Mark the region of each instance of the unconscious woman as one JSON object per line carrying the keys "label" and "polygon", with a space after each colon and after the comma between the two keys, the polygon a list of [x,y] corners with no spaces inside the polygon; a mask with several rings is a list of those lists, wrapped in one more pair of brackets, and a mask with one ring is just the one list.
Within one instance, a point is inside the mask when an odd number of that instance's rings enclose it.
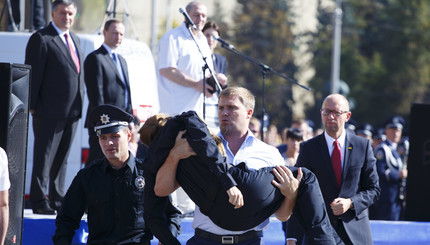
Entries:
{"label": "unconscious woman", "polygon": [[[158,239],[165,239],[157,234],[161,224],[158,214],[162,214],[163,200],[168,197],[160,197],[159,201],[154,201],[155,194],[154,190],[156,175],[158,170],[175,144],[178,134],[185,138],[197,155],[181,160],[178,166],[176,177],[179,184],[196,204],[200,207],[202,213],[206,215],[217,225],[225,229],[235,231],[251,229],[270,217],[281,206],[284,196],[281,192],[273,183],[275,179],[274,168],[268,167],[257,170],[248,169],[244,163],[234,166],[226,162],[226,158],[222,154],[222,143],[217,144],[204,122],[192,110],[174,117],[158,114],[148,119],[140,130],[140,136],[143,143],[149,146],[148,155],[145,161],[145,217],[149,227]],[[296,203],[294,207],[294,213],[306,234],[306,244],[335,244],[340,240],[330,224],[322,195],[315,175],[307,169],[298,169],[294,167],[289,168],[300,181],[297,191]],[[231,188],[237,188],[242,192],[244,205],[238,208],[230,203],[228,193]],[[165,241],[160,241],[164,244],[170,244]]]}

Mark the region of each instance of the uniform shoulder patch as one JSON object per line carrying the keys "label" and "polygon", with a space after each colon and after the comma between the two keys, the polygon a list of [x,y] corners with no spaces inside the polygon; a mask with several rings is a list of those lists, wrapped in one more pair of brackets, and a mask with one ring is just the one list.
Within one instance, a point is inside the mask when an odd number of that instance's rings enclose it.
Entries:
{"label": "uniform shoulder patch", "polygon": [[383,160],[385,158],[385,154],[383,149],[378,149],[376,152],[375,156],[377,160]]}

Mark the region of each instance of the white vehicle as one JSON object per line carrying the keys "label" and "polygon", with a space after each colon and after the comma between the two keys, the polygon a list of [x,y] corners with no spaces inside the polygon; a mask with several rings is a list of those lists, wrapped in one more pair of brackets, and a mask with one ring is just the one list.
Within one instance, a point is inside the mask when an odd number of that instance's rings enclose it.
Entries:
{"label": "white vehicle", "polygon": [[[129,71],[131,95],[134,114],[138,116],[143,121],[159,111],[159,105],[157,83],[156,70],[152,54],[148,46],[142,42],[125,38],[120,46],[117,50],[127,61]],[[79,122],[78,129],[73,142],[68,160],[66,183],[66,188],[68,188],[77,172],[83,165],[82,159],[88,151],[88,132],[84,125],[88,104],[88,99],[85,94],[82,112],[82,117]],[[14,32],[0,32],[0,63],[13,63],[24,64],[26,44],[32,33]],[[32,126],[32,118],[30,114],[29,125],[27,155],[27,160],[25,190],[26,199],[29,195],[33,160],[33,150],[34,136]],[[102,35],[78,34],[83,52],[85,57],[91,52],[100,47],[104,39]]]}

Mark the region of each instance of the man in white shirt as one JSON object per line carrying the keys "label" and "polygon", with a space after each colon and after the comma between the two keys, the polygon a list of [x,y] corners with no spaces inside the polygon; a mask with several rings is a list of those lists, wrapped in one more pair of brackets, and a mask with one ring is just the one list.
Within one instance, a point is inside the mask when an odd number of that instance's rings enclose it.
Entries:
{"label": "man in white shirt", "polygon": [[[203,95],[203,73],[202,69],[205,64],[202,56],[207,57],[211,57],[211,52],[206,38],[201,31],[206,23],[207,17],[207,7],[200,2],[192,1],[186,7],[186,11],[198,29],[187,26],[186,19],[182,25],[170,31],[163,35],[159,42],[158,60],[159,78],[159,89],[160,111],[173,116],[185,111],[193,110],[205,117],[215,117],[216,110],[211,110],[212,116],[203,112],[203,106],[204,98],[210,98],[214,96],[211,92],[214,88],[206,83],[204,96]],[[180,187],[172,196],[175,206],[185,214],[194,212],[194,204]],[[225,76],[217,76],[218,81],[224,85],[227,83]],[[209,68],[214,72],[212,59],[206,59]],[[208,127],[217,132],[217,127],[214,123]],[[207,69],[205,72],[206,77],[211,77]],[[197,46],[194,40],[197,42]]]}
{"label": "man in white shirt", "polygon": [[[227,161],[235,165],[245,161],[247,167],[251,169],[256,169],[278,165],[282,165],[284,161],[278,150],[257,139],[248,128],[249,122],[252,116],[255,104],[255,100],[252,94],[246,89],[238,87],[230,87],[220,93],[219,108],[219,123],[221,132],[218,134],[222,139],[227,155]],[[253,229],[241,231],[232,231],[224,229],[214,224],[209,217],[201,213],[197,206],[194,216],[193,227],[196,231],[195,236],[190,239],[186,244],[220,244],[223,240],[234,236],[234,244],[264,244],[262,230],[266,228],[269,223],[268,219]],[[177,165],[180,159],[184,159],[194,154],[188,145],[177,145],[183,149],[173,149],[157,174],[157,181],[155,189],[157,195],[168,195],[173,190],[168,188],[178,184],[172,184],[175,180]],[[296,199],[287,197],[281,187],[281,192],[286,196],[280,208],[275,213],[276,217],[281,220],[286,220],[291,215]],[[295,182],[297,185],[299,181],[294,178],[290,178],[289,183]],[[281,168],[286,171],[291,171],[286,168]],[[280,175],[285,176],[285,172]],[[282,170],[277,168],[278,172]],[[280,188],[280,185],[275,185]]]}
{"label": "man in white shirt", "polygon": [[[180,26],[164,34],[159,43],[158,61],[159,77],[159,85],[160,111],[173,116],[185,111],[194,110],[203,116],[203,73],[202,68],[205,64],[202,56],[207,57],[211,57],[211,52],[206,38],[201,31],[206,23],[207,17],[207,7],[201,3],[195,1],[189,3],[186,7],[187,12],[198,29],[190,27],[193,37],[191,37],[186,21]],[[209,98],[214,95],[210,92],[215,88],[206,84],[204,97]],[[225,85],[227,81],[225,76],[216,76],[221,85]],[[206,60],[210,69],[214,72],[212,59],[208,58]],[[210,74],[206,69],[205,75],[209,78]],[[194,42],[193,36],[198,45]],[[208,126],[214,128],[212,124]],[[202,53],[199,52],[199,47]]]}

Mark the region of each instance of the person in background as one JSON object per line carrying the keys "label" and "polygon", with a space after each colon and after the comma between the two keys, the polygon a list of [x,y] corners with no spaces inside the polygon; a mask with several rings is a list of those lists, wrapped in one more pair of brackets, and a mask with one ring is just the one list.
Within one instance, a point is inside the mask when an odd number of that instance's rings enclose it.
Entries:
{"label": "person in background", "polygon": [[364,124],[358,127],[356,131],[356,135],[366,138],[370,140],[371,144],[373,144],[373,137],[372,139],[374,129],[372,125],[367,123]]}
{"label": "person in background", "polygon": [[118,20],[112,19],[105,22],[103,33],[104,43],[98,49],[92,52],[86,57],[84,65],[85,69],[85,81],[89,102],[86,119],[85,126],[88,130],[89,136],[89,153],[87,163],[88,164],[97,159],[103,158],[104,156],[99,144],[97,136],[94,131],[90,126],[89,116],[94,108],[100,105],[107,104],[111,104],[121,108],[132,115],[132,109],[130,90],[130,84],[126,59],[119,55],[116,51],[122,42],[125,30],[123,23]]}
{"label": "person in background", "polygon": [[285,164],[288,166],[295,166],[299,152],[299,148],[302,141],[303,143],[303,133],[301,129],[297,128],[289,128],[286,133],[286,138],[287,150],[288,151],[284,152],[283,156],[285,160]]}
{"label": "person in background", "polygon": [[[368,209],[378,198],[381,190],[378,183],[378,174],[376,170],[376,160],[369,140],[358,136],[344,128],[351,115],[348,100],[340,94],[331,94],[325,98],[321,110],[321,118],[325,129],[324,133],[302,143],[297,161],[296,167],[306,167],[317,176],[332,226],[345,244],[373,244],[368,213]],[[289,242],[294,244],[295,232],[301,229],[290,222],[287,228]]]}
{"label": "person in background", "polygon": [[[221,34],[218,25],[213,21],[208,21],[204,26],[202,30],[203,33],[207,39],[209,47],[211,51],[211,57],[213,61],[215,71],[220,74],[226,74],[226,70],[227,64],[225,56],[223,56],[214,52],[216,47],[218,46],[218,41],[213,37],[220,37]],[[225,85],[224,88],[226,87]]]}
{"label": "person in background", "polygon": [[313,135],[309,133],[311,131],[308,123],[308,120],[300,119],[296,119],[292,121],[291,126],[290,128],[286,128],[283,130],[284,134],[282,136],[283,140],[282,143],[277,146],[277,148],[281,154],[284,154],[288,149],[287,143],[286,140],[286,134],[288,130],[288,129],[293,128],[300,129],[302,133],[303,142],[313,137]]}
{"label": "person in background", "polygon": [[[129,143],[129,149],[131,153],[132,153],[134,157],[137,157],[137,153],[139,146],[140,137],[139,136],[139,131],[141,124],[140,119],[136,116],[135,115],[133,122],[129,124],[129,128],[132,134],[132,137]],[[140,158],[143,159],[145,158]]]}
{"label": "person in background", "polygon": [[[207,20],[207,7],[201,2],[194,1],[187,4],[185,9],[188,14],[196,26],[196,29],[189,27],[186,20],[178,27],[169,31],[162,36],[159,42],[158,62],[159,80],[159,84],[160,112],[173,116],[186,111],[193,110],[202,115],[204,98],[208,100],[215,95],[215,86],[208,84],[205,85],[205,91],[203,91],[204,85],[204,79],[202,68],[205,64],[202,55],[207,58],[212,56],[207,40],[202,31]],[[211,118],[216,118],[216,110],[212,110],[204,115],[209,127],[213,129],[218,128],[215,121]],[[223,87],[227,82],[225,75],[216,74],[218,80]],[[212,59],[205,59],[211,70],[215,73]],[[204,75],[209,79],[210,75],[207,70]],[[199,47],[197,47],[196,41]]]}
{"label": "person in background", "polygon": [[9,222],[9,191],[10,185],[8,165],[8,160],[7,155],[3,148],[0,147],[0,245],[4,244],[7,231]]}
{"label": "person in background", "polygon": [[[212,130],[217,131],[218,127],[215,119],[217,115],[215,108],[208,106],[208,108],[215,109],[204,113],[204,99],[208,100],[214,96],[215,87],[208,84],[204,84],[204,76],[202,68],[205,64],[202,56],[207,57],[211,57],[211,52],[206,38],[201,31],[206,23],[207,19],[207,7],[201,2],[194,1],[187,4],[185,9],[188,14],[196,26],[196,29],[189,27],[186,20],[178,27],[171,30],[163,35],[159,41],[158,52],[158,61],[159,81],[158,85],[160,108],[160,112],[173,116],[189,110],[193,110],[203,116]],[[186,215],[192,215],[194,211],[195,205],[180,187],[172,196],[174,204]],[[206,59],[207,64],[215,74],[212,59]],[[216,77],[221,85],[226,85],[226,81],[221,75]],[[210,78],[209,72],[205,71],[205,78]]]}
{"label": "person in background", "polygon": [[372,146],[374,150],[380,143],[381,143],[386,140],[385,129],[383,128],[379,128],[376,132],[372,137]]}
{"label": "person in background", "polygon": [[[32,77],[30,89],[30,112],[33,118],[34,144],[33,165],[30,190],[30,201],[33,213],[54,215],[61,205],[64,196],[67,165],[67,160],[74,137],[77,130],[78,122],[82,114],[83,98],[84,94],[83,57],[78,36],[69,31],[73,24],[77,9],[75,3],[69,0],[55,0],[52,4],[52,22],[46,27],[32,34],[27,44],[25,56],[25,63],[32,66]],[[49,200],[46,194],[49,182]]]}
{"label": "person in background", "polygon": [[258,139],[260,139],[261,135],[261,123],[259,119],[255,117],[252,117],[250,120],[249,124],[249,128],[253,135]]}
{"label": "person in background", "polygon": [[[208,44],[211,52],[211,57],[214,67],[215,72],[216,72],[218,77],[221,77],[227,82],[221,86],[224,90],[227,86],[228,80],[226,76],[226,67],[227,65],[226,58],[223,56],[214,52],[215,49],[218,45],[218,41],[214,37],[220,37],[220,31],[218,25],[213,21],[208,21],[204,26],[202,30],[203,33],[207,39]],[[218,100],[219,92],[218,89],[215,93],[215,95],[206,99],[206,111],[207,115],[214,115],[212,116],[205,117],[205,121],[207,121],[208,125],[214,125],[219,126],[218,121],[219,123],[218,116]],[[210,84],[211,86],[215,86],[214,84]]]}
{"label": "person in background", "polygon": [[[134,157],[130,152],[128,145],[132,135],[128,126],[134,119],[132,115],[113,105],[102,105],[95,108],[90,115],[90,121],[99,139],[99,143],[105,157],[96,161],[92,164],[77,173],[65,196],[63,204],[57,216],[55,224],[56,228],[53,238],[54,245],[71,244],[75,231],[79,226],[82,217],[85,211],[88,215],[88,223],[89,233],[87,243],[112,245],[121,244],[132,244],[149,245],[153,236],[144,220],[144,190],[145,182],[143,161]],[[174,208],[172,213],[166,208],[164,216],[175,224],[178,234],[180,227],[180,213]]]}
{"label": "person in background", "polygon": [[389,119],[385,124],[385,130],[386,140],[384,141],[375,148],[375,155],[377,160],[376,164],[381,188],[381,195],[379,200],[374,204],[374,215],[373,219],[382,220],[390,220],[395,221],[400,220],[403,206],[401,196],[401,189],[402,181],[407,178],[408,172],[404,165],[403,159],[398,151],[397,147],[401,140],[403,127],[404,123],[404,119],[398,116],[396,116]]}
{"label": "person in background", "polygon": [[276,125],[272,124],[271,124],[268,129],[264,134],[264,142],[275,147],[279,145],[281,141],[281,138],[278,132]]}
{"label": "person in background", "polygon": [[[303,142],[303,133],[301,128],[289,128],[286,132],[286,139],[285,141],[287,146],[287,150],[281,155],[284,157],[286,166],[295,166],[299,152],[300,143]],[[287,221],[282,223],[282,229],[284,233],[286,240],[287,238],[287,232],[286,230],[288,226],[288,223],[293,222],[297,222],[294,215]],[[302,238],[303,234],[300,234],[302,235],[297,237],[298,244],[302,244]]]}

